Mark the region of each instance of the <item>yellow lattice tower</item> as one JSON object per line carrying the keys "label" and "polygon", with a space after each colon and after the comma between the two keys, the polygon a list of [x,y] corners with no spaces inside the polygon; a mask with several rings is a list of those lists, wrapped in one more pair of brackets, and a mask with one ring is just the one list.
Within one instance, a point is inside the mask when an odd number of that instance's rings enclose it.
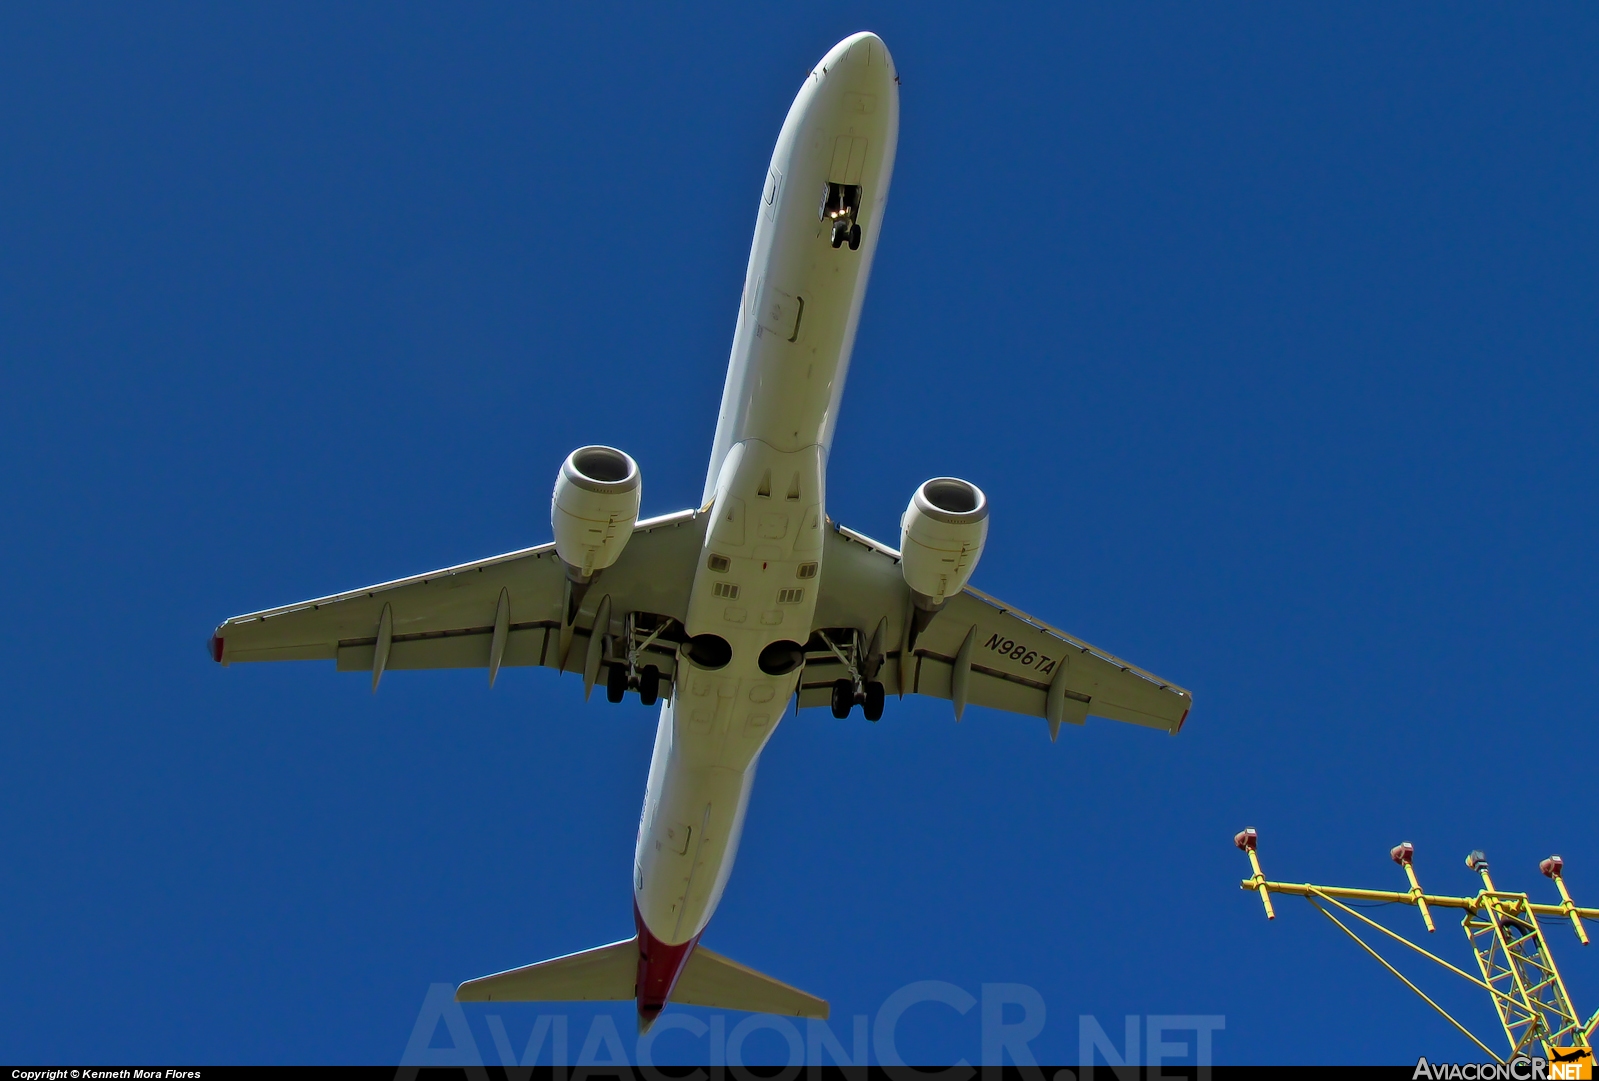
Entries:
{"label": "yellow lattice tower", "polygon": [[[1405,871],[1410,887],[1406,893],[1267,881],[1257,854],[1258,835],[1252,827],[1236,835],[1234,844],[1248,855],[1253,873],[1240,887],[1259,893],[1268,919],[1275,919],[1271,893],[1302,896],[1478,1046],[1501,1063],[1528,1053],[1538,1044],[1552,1063],[1586,1063],[1591,1071],[1592,1045],[1599,1012],[1583,1023],[1573,1005],[1537,918],[1541,915],[1568,918],[1581,944],[1590,944],[1582,920],[1599,920],[1599,909],[1579,908],[1572,900],[1563,879],[1563,860],[1555,855],[1541,862],[1539,870],[1556,884],[1561,900],[1559,905],[1533,903],[1526,894],[1497,891],[1490,876],[1488,862],[1481,850],[1472,852],[1465,862],[1482,877],[1483,889],[1473,897],[1430,895],[1423,892],[1413,865],[1414,848],[1408,841],[1391,850],[1391,858]],[[1486,1044],[1415,985],[1333,912],[1333,907],[1415,951],[1489,993],[1511,1049],[1508,1058],[1501,1059]],[[1480,979],[1350,907],[1345,901],[1409,904],[1417,908],[1428,933],[1435,931],[1432,908],[1463,909],[1462,926],[1479,965]]]}

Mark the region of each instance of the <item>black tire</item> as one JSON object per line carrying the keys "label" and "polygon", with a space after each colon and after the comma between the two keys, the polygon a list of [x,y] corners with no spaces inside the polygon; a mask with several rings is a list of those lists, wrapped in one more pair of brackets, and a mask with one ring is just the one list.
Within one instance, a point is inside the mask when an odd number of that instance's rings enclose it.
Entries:
{"label": "black tire", "polygon": [[885,699],[885,689],[883,683],[875,681],[867,684],[863,709],[863,715],[868,721],[877,722],[883,715]]}
{"label": "black tire", "polygon": [[854,224],[851,228],[849,233],[848,240],[849,246],[852,251],[858,250],[861,242],[862,233],[861,228],[858,224]]}
{"label": "black tire", "polygon": [[831,701],[832,711],[835,718],[844,719],[848,717],[854,704],[854,691],[852,682],[847,679],[840,679],[833,685]]}
{"label": "black tire", "polygon": [[607,684],[606,688],[608,701],[612,703],[620,703],[623,699],[627,689],[627,671],[625,666],[621,664],[612,664],[608,666]]}
{"label": "black tire", "polygon": [[639,676],[639,693],[642,704],[647,706],[655,704],[659,695],[660,673],[658,668],[653,665],[646,665]]}
{"label": "black tire", "polygon": [[849,228],[843,219],[834,220],[831,230],[831,244],[834,249],[840,248],[849,237]]}

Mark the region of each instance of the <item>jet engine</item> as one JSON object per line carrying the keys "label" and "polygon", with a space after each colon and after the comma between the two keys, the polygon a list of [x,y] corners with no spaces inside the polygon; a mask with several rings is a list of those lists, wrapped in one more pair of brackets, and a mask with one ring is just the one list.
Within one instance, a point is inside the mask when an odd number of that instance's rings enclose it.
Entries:
{"label": "jet engine", "polygon": [[637,463],[627,454],[609,446],[593,445],[574,450],[563,463],[557,478],[551,502],[551,520],[557,552],[574,583],[587,583],[594,574],[614,564],[630,539],[639,513],[642,478]]}
{"label": "jet engine", "polygon": [[920,609],[931,611],[940,607],[946,598],[962,591],[982,553],[988,526],[988,505],[984,493],[974,485],[961,479],[943,477],[928,480],[917,489],[901,520],[902,571]]}

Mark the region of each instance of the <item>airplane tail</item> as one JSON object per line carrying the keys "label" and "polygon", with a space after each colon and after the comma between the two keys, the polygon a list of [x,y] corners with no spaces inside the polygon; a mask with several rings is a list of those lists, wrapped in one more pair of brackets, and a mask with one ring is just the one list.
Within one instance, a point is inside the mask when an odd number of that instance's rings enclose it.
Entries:
{"label": "airplane tail", "polygon": [[455,997],[458,1002],[521,1001],[569,1001],[624,1000],[633,998],[638,960],[637,939],[629,939],[467,981],[458,987]]}
{"label": "airplane tail", "polygon": [[[515,1001],[571,1001],[624,1000],[635,999],[640,955],[637,938],[633,938],[465,982],[458,987],[455,997],[459,1002]],[[825,1019],[830,1015],[827,1002],[698,945],[692,950],[670,994],[669,1001],[683,1005]]]}
{"label": "airplane tail", "polygon": [[669,1000],[680,1004],[791,1016],[825,1019],[830,1015],[827,1002],[699,945],[690,957]]}

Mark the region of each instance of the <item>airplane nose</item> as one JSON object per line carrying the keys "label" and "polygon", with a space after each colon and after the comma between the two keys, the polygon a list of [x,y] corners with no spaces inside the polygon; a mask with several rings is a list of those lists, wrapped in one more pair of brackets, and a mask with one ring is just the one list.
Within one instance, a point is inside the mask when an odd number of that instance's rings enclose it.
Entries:
{"label": "airplane nose", "polygon": [[852,77],[856,79],[876,77],[885,80],[894,78],[896,74],[891,55],[882,39],[875,32],[861,31],[846,37],[829,50],[817,67],[818,73],[829,74],[841,68],[848,68]]}

